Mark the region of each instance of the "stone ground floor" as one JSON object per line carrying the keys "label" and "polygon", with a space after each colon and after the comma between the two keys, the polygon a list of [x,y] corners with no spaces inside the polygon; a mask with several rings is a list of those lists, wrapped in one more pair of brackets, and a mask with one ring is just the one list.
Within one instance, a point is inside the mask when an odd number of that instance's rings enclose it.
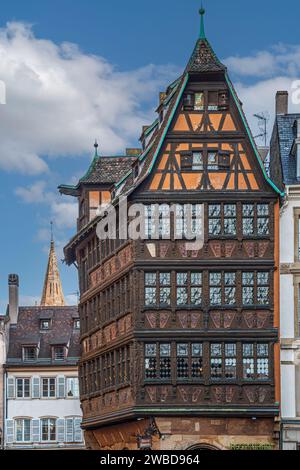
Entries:
{"label": "stone ground floor", "polygon": [[249,449],[259,450],[270,449],[278,450],[279,446],[279,422],[275,417],[265,418],[217,418],[195,417],[153,417],[98,428],[84,431],[87,449],[118,450],[137,450],[141,447],[146,448],[150,446],[154,450],[190,450],[195,449],[200,450],[208,449],[212,450]]}
{"label": "stone ground floor", "polygon": [[282,420],[281,425],[281,446],[282,450],[300,450],[300,417],[295,419],[288,419]]}

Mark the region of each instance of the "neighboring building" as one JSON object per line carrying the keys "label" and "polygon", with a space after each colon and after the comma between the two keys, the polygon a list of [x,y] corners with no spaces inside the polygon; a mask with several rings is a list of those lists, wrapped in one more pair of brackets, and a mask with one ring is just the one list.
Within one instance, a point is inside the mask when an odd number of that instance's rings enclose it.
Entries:
{"label": "neighboring building", "polygon": [[4,367],[6,360],[8,341],[9,319],[8,315],[0,315],[0,449],[3,445],[4,427],[4,418],[3,414],[4,410]]}
{"label": "neighboring building", "polygon": [[41,305],[32,307],[19,307],[18,300],[19,279],[17,275],[9,275],[9,305],[8,312],[10,321],[9,334],[9,344],[5,368],[6,383],[5,396],[5,414],[6,422],[4,442],[5,448],[72,448],[83,447],[83,434],[81,428],[82,415],[79,398],[78,373],[78,362],[80,354],[80,330],[78,310],[77,306],[65,307],[53,241],[51,241],[50,252]]}
{"label": "neighboring building", "polygon": [[[111,158],[96,155],[87,173],[76,186],[60,186],[61,193],[77,197],[79,202],[79,231],[64,249],[67,264],[78,263],[81,296],[80,307],[82,356],[80,363],[80,388],[86,444],[93,449],[133,449],[151,447],[155,449],[186,449],[279,448],[278,422],[280,394],[278,329],[279,321],[279,287],[278,250],[279,190],[267,177],[238,98],[224,66],[216,56],[204,34],[202,9],[200,35],[184,73],[161,94],[157,121],[143,128],[141,139],[143,150],[140,156],[131,161],[128,156]],[[111,200],[119,211],[123,195],[128,196],[128,204],[135,202],[146,204],[145,224],[150,239],[154,225],[152,205],[158,203],[160,216],[159,239],[138,240],[110,239],[101,242],[95,233],[100,217],[95,210],[101,201]],[[186,234],[183,215],[187,203],[194,205],[194,231],[200,232],[197,215],[199,202],[204,206],[204,246],[197,247],[170,235],[175,225],[178,236]],[[176,217],[168,208],[173,203],[178,203]]]}
{"label": "neighboring building", "polygon": [[281,328],[281,389],[282,447],[287,450],[293,450],[300,449],[300,114],[288,114],[288,92],[276,92],[276,117],[271,141],[270,160],[270,167],[271,177],[285,193],[280,213],[280,306],[281,316],[280,320]]}

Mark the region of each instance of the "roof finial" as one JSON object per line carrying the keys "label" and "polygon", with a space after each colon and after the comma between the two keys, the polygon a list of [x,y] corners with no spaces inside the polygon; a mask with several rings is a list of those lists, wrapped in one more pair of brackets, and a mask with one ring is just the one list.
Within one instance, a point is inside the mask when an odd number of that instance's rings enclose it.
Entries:
{"label": "roof finial", "polygon": [[98,157],[98,143],[96,138],[95,141],[94,145],[95,151],[95,157]]}
{"label": "roof finial", "polygon": [[200,17],[201,15],[200,26],[200,32],[199,37],[200,39],[204,39],[206,38],[205,34],[204,21],[205,9],[204,9],[202,1],[201,2],[201,7],[199,11]]}
{"label": "roof finial", "polygon": [[50,221],[50,225],[51,235],[51,242],[52,244],[54,240],[53,237],[53,221]]}

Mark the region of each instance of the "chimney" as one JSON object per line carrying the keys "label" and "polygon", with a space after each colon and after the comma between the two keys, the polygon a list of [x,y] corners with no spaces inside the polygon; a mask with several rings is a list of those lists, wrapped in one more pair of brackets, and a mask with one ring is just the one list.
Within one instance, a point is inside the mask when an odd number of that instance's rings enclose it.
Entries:
{"label": "chimney", "polygon": [[287,114],[288,112],[288,92],[286,91],[277,91],[276,96],[276,115],[280,115]]}
{"label": "chimney", "polygon": [[18,319],[19,299],[19,278],[17,274],[11,274],[8,276],[9,296],[9,315],[11,324],[16,324]]}

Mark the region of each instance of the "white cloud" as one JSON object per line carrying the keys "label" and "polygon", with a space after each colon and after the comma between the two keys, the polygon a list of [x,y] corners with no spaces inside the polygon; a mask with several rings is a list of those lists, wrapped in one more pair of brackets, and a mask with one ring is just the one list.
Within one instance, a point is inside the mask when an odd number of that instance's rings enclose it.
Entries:
{"label": "white cloud", "polygon": [[53,221],[55,229],[62,233],[66,230],[71,228],[75,230],[75,226],[78,214],[78,206],[77,202],[61,196],[47,189],[47,182],[43,180],[39,180],[25,187],[20,187],[16,188],[15,193],[21,200],[23,202],[27,204],[42,204],[47,206],[47,212],[48,216],[46,220],[41,221],[46,224],[48,228],[43,227],[39,229],[36,238],[40,241],[44,241],[49,240],[50,234],[49,220]]}
{"label": "white cloud", "polygon": [[[275,116],[275,95],[278,90],[287,90],[289,93],[289,112],[300,112],[300,106],[292,102],[292,83],[300,77],[300,45],[288,45],[280,44],[271,47],[270,50],[259,51],[254,54],[243,57],[229,57],[223,61],[228,67],[229,74],[233,75],[236,89],[239,96],[244,105],[243,107],[254,135],[258,135],[260,131],[258,127],[258,120],[254,117],[254,113],[260,113],[265,112],[270,117],[267,125],[268,139],[270,139]],[[257,140],[258,144],[263,144],[263,140]]]}
{"label": "white cloud", "polygon": [[137,137],[141,126],[146,123],[153,117],[150,103],[155,92],[178,75],[179,69],[173,66],[158,66],[150,65],[128,72],[120,72],[102,57],[84,54],[76,45],[67,43],[57,45],[51,41],[36,38],[30,25],[18,22],[11,22],[0,30],[0,78],[6,85],[6,105],[1,105],[0,148],[0,167],[7,170],[15,170],[30,174],[38,174],[49,170],[44,156],[54,157],[79,155],[91,152],[92,144],[96,136],[101,142],[101,151],[108,153],[119,152]]}
{"label": "white cloud", "polygon": [[238,56],[231,56],[224,60],[230,71],[241,76],[262,77],[283,76],[296,77],[300,72],[300,45],[288,45],[281,44],[272,46],[269,50],[258,51],[250,55],[244,57]]}

